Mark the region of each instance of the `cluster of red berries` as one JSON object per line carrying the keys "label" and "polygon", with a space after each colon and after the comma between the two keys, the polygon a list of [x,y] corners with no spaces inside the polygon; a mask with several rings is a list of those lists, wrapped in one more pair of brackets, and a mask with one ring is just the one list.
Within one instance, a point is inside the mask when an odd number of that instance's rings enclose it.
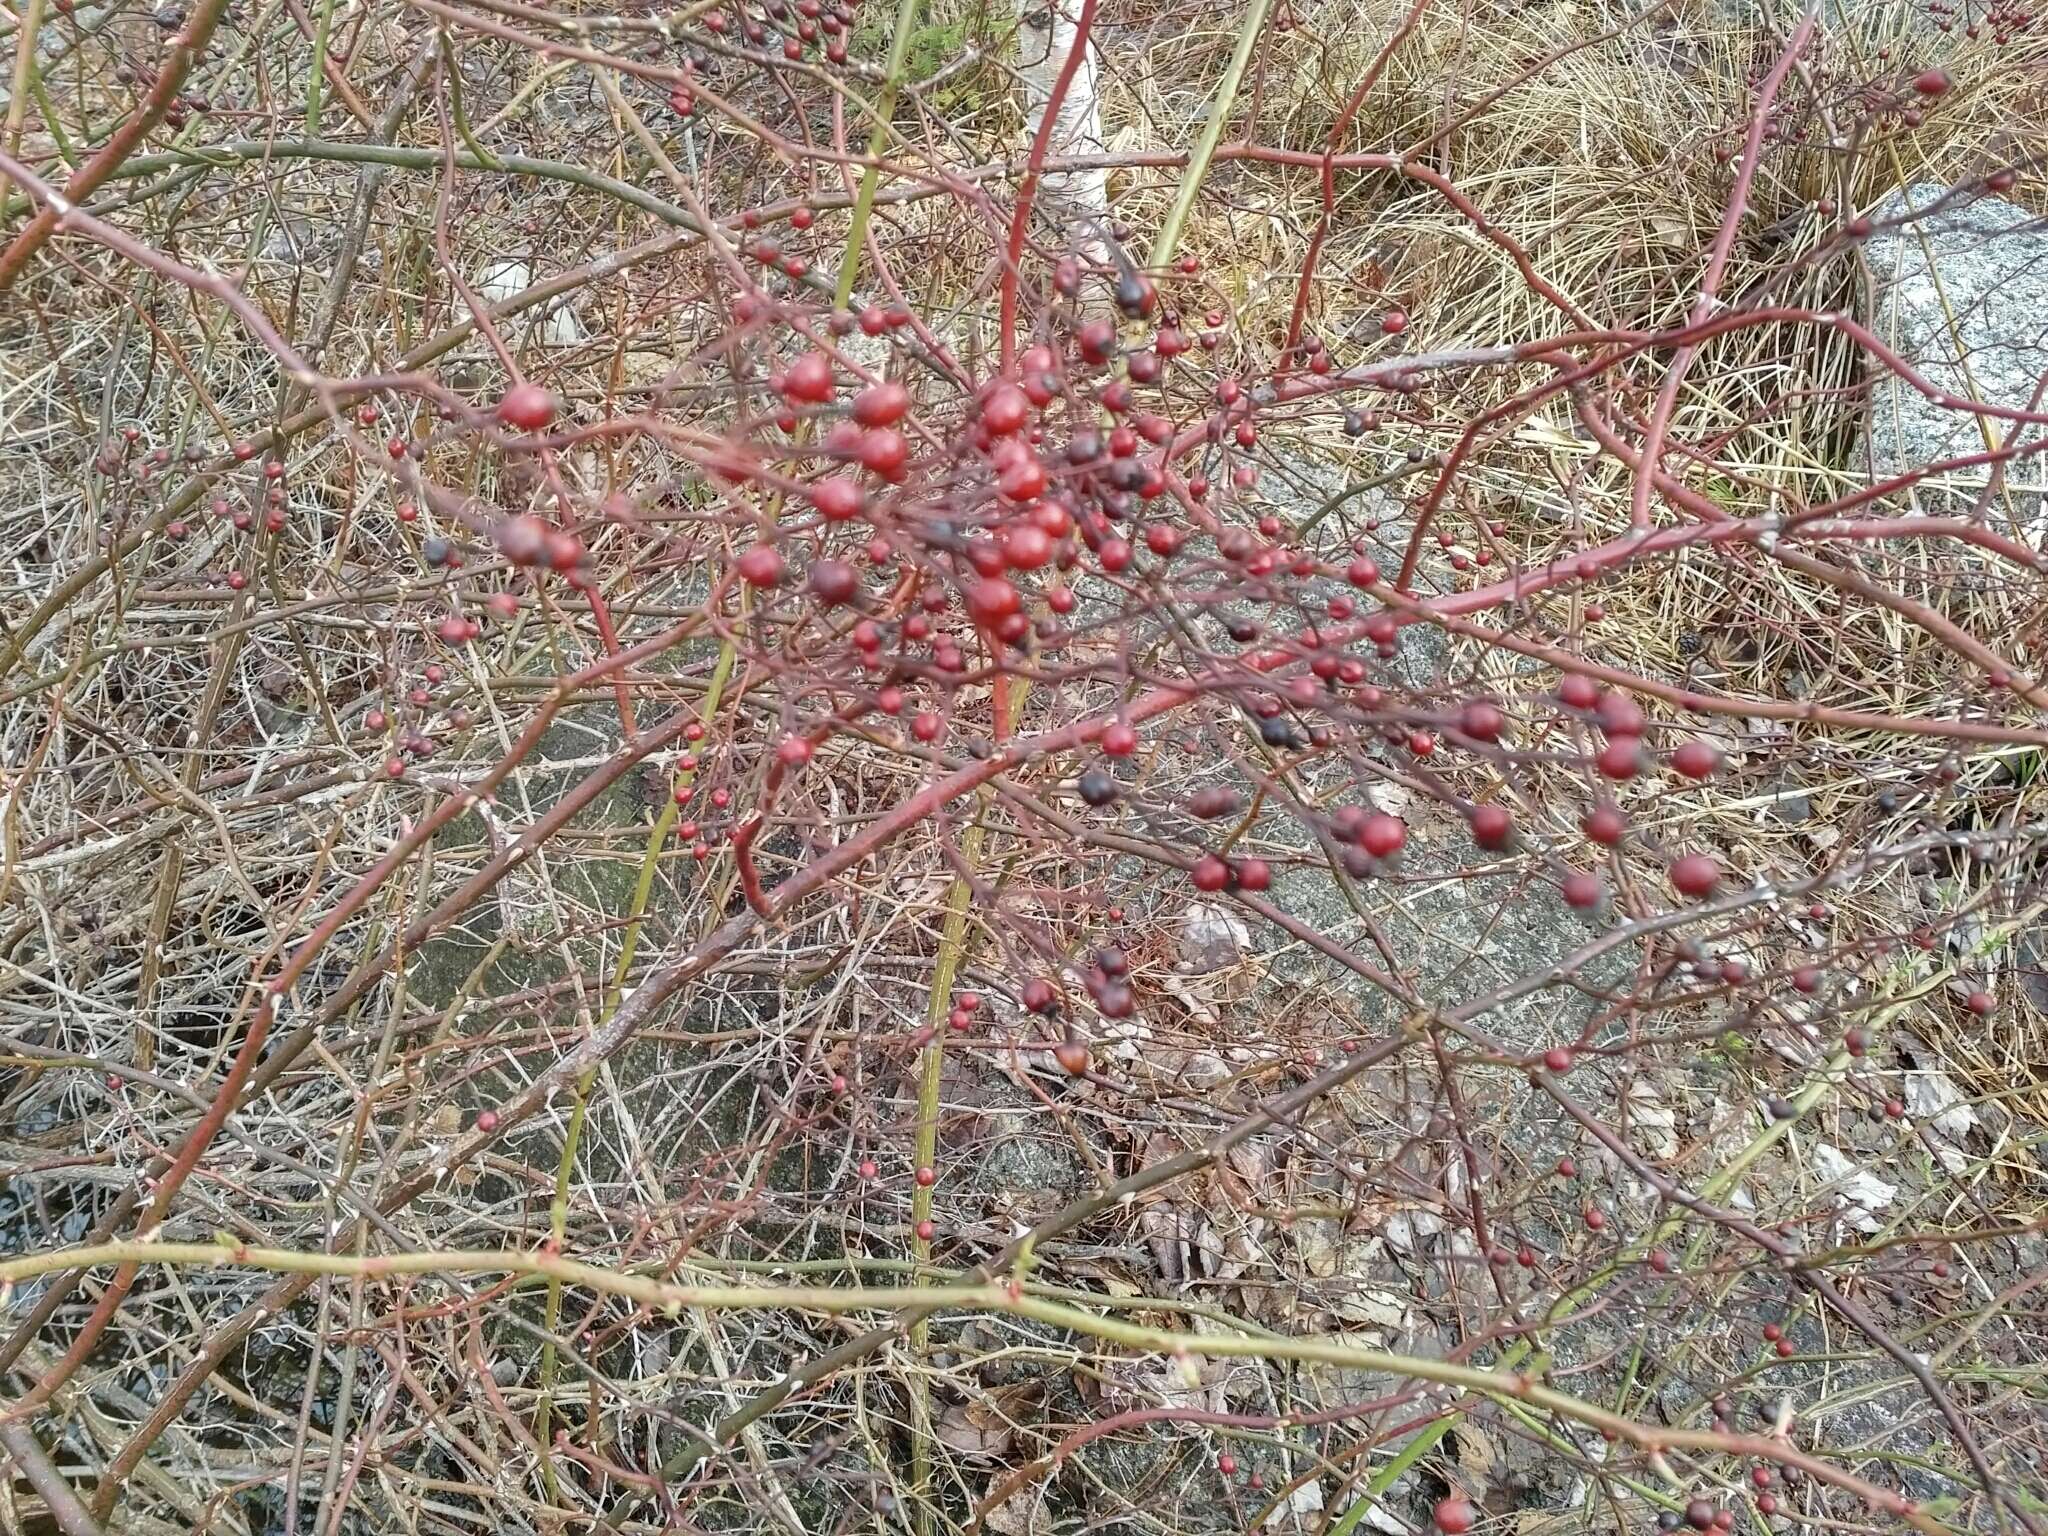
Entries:
{"label": "cluster of red berries", "polygon": [[[821,0],[761,0],[758,17],[739,5],[709,10],[697,21],[713,38],[730,39],[737,23],[737,40],[752,49],[776,48],[789,62],[801,59],[822,37],[824,57],[833,65],[844,64],[849,56],[847,42],[855,23],[859,0],[841,0],[828,6]],[[688,86],[678,86],[677,91],[687,91]]]}

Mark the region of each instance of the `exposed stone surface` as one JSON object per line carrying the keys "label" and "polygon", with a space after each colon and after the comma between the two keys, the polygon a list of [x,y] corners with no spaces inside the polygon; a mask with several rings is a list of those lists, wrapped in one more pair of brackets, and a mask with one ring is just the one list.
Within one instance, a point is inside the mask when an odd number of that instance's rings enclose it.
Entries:
{"label": "exposed stone surface", "polygon": [[[1411,810],[1411,841],[1396,870],[1378,881],[1352,882],[1362,913],[1328,870],[1289,870],[1276,880],[1277,899],[1286,909],[1375,966],[1384,964],[1368,931],[1367,920],[1377,926],[1406,977],[1431,1005],[1449,1012],[1524,978],[1556,976],[1537,989],[1476,1016],[1472,1022],[1521,1049],[1538,1049],[1572,1039],[1598,1006],[1597,993],[1628,976],[1636,951],[1632,945],[1618,946],[1568,966],[1567,959],[1597,938],[1598,928],[1565,907],[1552,891],[1525,886],[1509,877],[1465,873],[1469,839],[1462,827],[1421,825]],[[1306,985],[1319,974],[1346,985],[1368,1020],[1386,1027],[1399,1019],[1396,999],[1304,945],[1282,956],[1278,974]]]}
{"label": "exposed stone surface", "polygon": [[[1353,548],[1374,558],[1389,581],[1399,569],[1414,525],[1394,487],[1370,484],[1400,467],[1407,457],[1396,443],[1368,438],[1333,460],[1286,454],[1268,471],[1263,484],[1267,496],[1300,534],[1302,546],[1322,560],[1341,566],[1349,560]],[[1399,651],[1386,668],[1393,680],[1408,688],[1429,689],[1442,686],[1451,664],[1451,645],[1443,631],[1428,625],[1409,625],[1402,630]],[[1302,603],[1309,605],[1345,588],[1338,582],[1317,582],[1302,589]]]}
{"label": "exposed stone surface", "polygon": [[[1871,392],[1867,442],[1871,469],[1879,478],[1981,452],[1991,444],[2040,444],[2048,432],[1972,411],[1968,401],[2013,410],[2028,408],[2048,371],[2048,224],[2001,197],[1919,183],[1896,196],[1873,215],[1878,228],[1863,249],[1873,277],[1871,324],[1877,336],[1916,368],[1932,387],[1964,404],[1943,407],[1887,370],[1876,378]],[[2048,487],[2048,457],[2015,460],[2006,473],[2005,498],[2031,520],[2039,517]],[[1976,495],[1988,471],[1977,466],[1941,475],[1916,490],[1917,501],[1931,510]]]}
{"label": "exposed stone surface", "polygon": [[[1392,962],[1430,1005],[1453,1010],[1523,977],[1547,975],[1600,931],[1564,906],[1552,891],[1472,872],[1484,866],[1464,825],[1446,810],[1402,796],[1384,805],[1410,822],[1411,842],[1384,877],[1347,882],[1325,863],[1277,863],[1274,902],[1378,969]],[[1321,560],[1342,564],[1356,544],[1391,574],[1401,562],[1414,524],[1391,487],[1361,488],[1403,462],[1402,445],[1367,438],[1337,461],[1289,455],[1268,474],[1263,487]],[[1622,946],[1473,1022],[1521,1047],[1546,1046],[1575,1035],[1597,1006],[1596,993],[1629,974],[1635,950]],[[1399,1007],[1388,992],[1306,945],[1289,942],[1271,965],[1272,982],[1285,990],[1336,987],[1371,1025],[1397,1023]],[[1444,697],[1476,663],[1434,626],[1412,625],[1401,630],[1398,653],[1384,664],[1386,681],[1421,698]],[[1312,770],[1310,789],[1327,804],[1364,803],[1345,764],[1332,761]],[[1263,817],[1259,835],[1313,854],[1301,829],[1284,815]],[[1373,930],[1385,941],[1390,955],[1380,953]]]}
{"label": "exposed stone surface", "polygon": [[[599,931],[627,908],[639,870],[634,828],[645,824],[667,789],[666,777],[644,763],[612,784],[573,820],[564,835],[575,856],[530,860],[413,955],[407,978],[411,993],[434,1006],[446,1006],[501,936],[507,941],[478,985],[478,995],[493,996],[544,983],[566,973],[565,952],[589,958],[587,941],[563,933],[564,914]],[[495,805],[451,821],[434,839],[439,869],[451,888],[488,858],[494,847],[516,836],[618,749],[617,715],[606,705],[566,713],[545,733],[528,762],[500,789]],[[656,881],[661,910],[670,910],[674,898]]]}
{"label": "exposed stone surface", "polygon": [[[578,346],[589,339],[569,299],[534,307],[517,318],[523,332],[550,347]],[[485,267],[475,280],[479,297],[493,304],[506,300],[525,290],[537,280],[533,262],[517,257],[506,257],[495,260]]]}
{"label": "exposed stone surface", "polygon": [[1056,1139],[1058,1127],[1021,1111],[996,1119],[975,1172],[977,1187],[987,1189],[994,1201],[1006,1203],[1008,1212],[1022,1219],[1039,1219],[1075,1196],[1084,1186],[1084,1172],[1070,1147]]}

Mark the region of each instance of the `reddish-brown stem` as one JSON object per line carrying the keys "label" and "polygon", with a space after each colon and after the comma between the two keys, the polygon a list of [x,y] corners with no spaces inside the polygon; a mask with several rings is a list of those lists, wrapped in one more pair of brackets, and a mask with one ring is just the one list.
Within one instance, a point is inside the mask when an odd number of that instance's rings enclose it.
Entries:
{"label": "reddish-brown stem", "polygon": [[0,1421],[0,1448],[18,1464],[29,1484],[43,1501],[47,1514],[61,1536],[101,1536],[101,1528],[51,1461],[26,1422],[11,1420]]}
{"label": "reddish-brown stem", "polygon": [[1005,375],[1012,371],[1015,357],[1019,282],[1030,214],[1061,105],[1086,54],[1098,0],[1083,0],[1074,24],[1072,45],[1044,105],[1041,119],[1035,134],[1011,218],[1000,290],[999,331],[1001,366]]}
{"label": "reddish-brown stem", "polygon": [[1319,170],[1320,216],[1305,254],[1282,348],[1284,354],[1292,354],[1299,341],[1320,254],[1334,216],[1336,153],[1349,126],[1401,43],[1406,40],[1428,8],[1429,0],[1415,0],[1372,60],[1330,129]]}
{"label": "reddish-brown stem", "polygon": [[[1712,311],[1755,178],[1763,136],[1779,90],[1811,38],[1819,15],[1816,7],[1810,5],[1759,88],[1734,181],[1690,317],[1692,327],[1700,326]],[[1665,441],[1678,396],[1698,350],[1690,346],[1680,347],[1667,370],[1645,433],[1640,472],[1636,476],[1631,499],[1631,522],[1637,528],[1649,527],[1653,471],[1661,467]]]}
{"label": "reddish-brown stem", "polygon": [[32,181],[43,206],[0,253],[0,295],[7,293],[37,251],[76,214],[77,206],[108,181],[136,151],[177,100],[192,66],[204,53],[214,31],[229,8],[229,0],[200,0],[175,36],[138,110],[132,111],[96,153],[67,180],[60,198],[32,177],[24,181],[25,168],[10,160],[0,160],[11,178],[28,186]]}

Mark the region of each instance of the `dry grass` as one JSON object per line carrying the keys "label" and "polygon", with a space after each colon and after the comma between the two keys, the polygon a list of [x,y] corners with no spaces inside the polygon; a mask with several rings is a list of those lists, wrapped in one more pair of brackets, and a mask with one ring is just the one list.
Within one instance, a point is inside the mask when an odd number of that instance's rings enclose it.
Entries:
{"label": "dry grass", "polygon": [[[602,649],[587,606],[529,607],[511,637],[458,657],[431,640],[450,579],[420,559],[424,539],[463,531],[432,509],[404,523],[389,480],[330,432],[289,450],[285,532],[248,571],[248,623],[220,622],[249,544],[225,518],[181,513],[183,541],[151,537],[83,591],[0,683],[0,1162],[10,1165],[9,1243],[76,1242],[190,1124],[242,1037],[249,979],[402,836],[427,802],[503,753],[543,694]],[[909,1175],[930,976],[966,817],[980,815],[989,898],[969,914],[965,979],[991,998],[989,1034],[947,1051],[936,1207],[947,1264],[964,1269],[1066,1197],[1197,1144],[1381,1022],[1305,946],[1262,931],[1229,965],[1190,977],[1184,899],[1130,863],[1170,817],[1118,823],[1122,842],[1047,835],[1061,770],[1018,776],[1017,795],[961,804],[849,881],[734,950],[592,1081],[586,1134],[566,1163],[560,1099],[365,1241],[426,1248],[535,1246],[565,1166],[565,1248],[617,1268],[686,1278],[896,1279],[914,1271]],[[537,1364],[549,1328],[534,1293],[507,1300],[479,1276],[409,1288],[324,1281],[264,1318],[161,1442],[126,1495],[123,1530],[588,1530],[634,1488],[532,1439],[542,1400],[599,1453],[630,1470],[653,1467],[855,1328],[793,1309],[687,1310],[679,1319],[571,1288],[551,1387]],[[1647,330],[1689,311],[1730,176],[1703,150],[1737,133],[1771,38],[1688,0],[1649,23],[1609,4],[1430,6],[1342,148],[1424,147],[1419,159],[1452,179],[1598,328]],[[437,968],[395,963],[236,1115],[172,1224],[306,1249],[460,1141],[479,1108],[514,1102],[605,1018],[633,883],[675,754],[649,791],[636,776],[467,915]],[[465,178],[445,223],[434,169],[394,168],[368,199],[361,273],[330,316],[322,293],[364,184],[350,164],[286,157],[207,168],[196,153],[114,194],[122,227],[241,286],[293,335],[331,319],[321,366],[337,378],[392,368],[464,311],[436,239],[467,282],[514,258],[544,280],[664,232],[591,178],[614,178],[666,202],[683,195],[576,63],[474,37],[462,45],[465,108],[478,139],[585,175]],[[1114,1213],[1042,1258],[1035,1295],[1081,1291],[1132,1316],[1200,1332],[1238,1326],[1351,1333],[1441,1355],[1491,1316],[1467,1294],[1470,1255],[1389,1249],[1393,1218],[1442,1208],[1464,1167],[1432,1119],[1434,1075],[1406,1062],[1363,1079],[1296,1128]],[[1215,1406],[1296,1420],[1384,1389],[1336,1369],[1120,1352],[994,1311],[962,1313],[810,1386],[739,1435],[688,1496],[698,1529],[957,1530],[1003,1477],[1074,1428],[1132,1408]],[[187,445],[210,451],[261,428],[286,394],[275,366],[215,309],[79,241],[59,241],[30,297],[0,317],[0,590],[9,637],[55,579],[163,512]],[[2010,972],[2037,912],[2026,860],[1896,860],[1841,882],[1831,932],[1842,947],[1930,931],[1867,970],[1876,997],[1915,997],[1899,1024],[1929,1044],[1992,1125],[1990,1147],[1903,1198],[1889,1231],[2033,1216],[2048,1119],[2048,1013],[2001,985],[1994,1029],[1958,1007],[1950,980]],[[1901,716],[1950,715],[1960,706],[1953,658],[1923,631],[1769,560],[1691,553],[1554,601],[1544,621],[1595,659],[1650,679]],[[1660,845],[1719,848],[1733,870],[1789,885],[1859,851],[1943,840],[1963,815],[2023,839],[2043,814],[2037,761],[2008,747],[1958,761],[1968,797],[1940,798],[1938,743],[1822,726],[1659,714],[1673,733],[1700,729],[1739,748],[1744,771],[1683,798],[1652,776],[1625,802]],[[1378,318],[1407,308],[1418,350],[1551,335],[1567,327],[1428,187],[1383,173],[1343,173],[1310,325],[1345,364],[1379,347]],[[1294,1477],[1329,1509],[1293,1505],[1282,1528],[1327,1531],[1388,1451],[1264,1426],[1224,1441],[1186,1423],[1119,1435],[997,1508],[982,1529],[1242,1527]],[[1716,341],[1678,399],[1672,437],[1711,448],[1688,482],[1737,514],[1824,501],[1854,485],[1860,358],[1834,330],[1770,325]],[[1722,288],[1820,309],[1854,307],[1863,281],[1853,257],[1800,267],[1818,196],[1862,209],[1900,186],[1983,174],[2042,121],[2044,51],[2025,43],[1997,70],[1944,40],[1967,84],[1844,186],[1819,146],[1772,156]],[[676,425],[729,412],[725,307],[712,261],[692,246],[508,321],[504,339],[582,417],[657,409]],[[652,437],[579,446],[556,469],[588,504],[622,495],[644,519],[589,539],[628,644],[702,605],[704,573],[747,537],[683,452]],[[1204,264],[1184,309],[1230,315],[1214,367],[1268,373],[1319,211],[1312,173],[1226,158],[1213,171],[1183,244]],[[1630,477],[1591,449],[1556,399],[1483,441],[1439,525],[1533,565],[1627,527]],[[42,1428],[85,1489],[266,1275],[153,1273]],[[466,822],[341,929],[280,1025],[287,1031],[612,750],[609,688],[589,688],[547,759],[517,770],[497,796],[495,826]],[[1228,11],[1112,9],[1102,106],[1115,156],[1182,151],[1236,36]],[[1384,0],[1299,7],[1262,57],[1230,137],[1317,151],[1400,10]],[[1731,1054],[1726,1078],[1690,1075],[1694,1038],[1727,1022],[1720,1000],[1655,1011],[1641,1055],[1654,1091],[1685,1110],[1685,1177],[1701,1177],[1758,1135],[1754,1099],[1796,1092],[1813,1058]],[[993,349],[996,232],[966,198],[884,200],[892,276],[969,361]],[[1271,413],[1266,481],[1450,451],[1464,426],[1544,376],[1535,368],[1461,374],[1407,399],[1365,449],[1328,412]],[[1128,902],[1120,936],[1146,1004],[1141,1023],[1097,1036],[1103,1081],[1070,1090],[1050,1071],[1041,1030],[1007,999],[1047,952],[1080,955]],[[793,794],[771,881],[872,824],[927,780],[928,766],[894,734],[846,735]],[[1540,1524],[1569,1490],[1522,1466],[1533,1446],[1558,1463],[1557,1427],[1507,1416],[1429,1456],[1398,1490],[1404,1518],[1461,1483],[1497,1493],[1497,1514]],[[1886,545],[1858,568],[1980,635],[2033,638],[2041,595],[1963,558]],[[665,136],[673,164],[719,208],[781,203],[789,165],[741,133],[661,117],[660,92],[622,77],[620,91]],[[1580,1195],[1547,1177],[1568,1127],[1528,1125],[1519,1089],[1471,1108],[1530,1239],[1564,1249]],[[976,163],[1014,150],[1015,114],[993,69],[963,67],[897,116],[907,157]],[[237,40],[220,75],[235,98],[185,133],[186,144],[294,132],[304,41],[281,24]],[[731,868],[671,838],[628,981],[639,981],[740,909]],[[1447,832],[1411,891],[1428,950],[1493,958],[1508,914],[1555,872],[1535,856],[1498,874],[1507,893],[1464,924],[1422,899],[1473,876]],[[1680,1411],[1748,1378],[1753,1343],[1691,1320],[1643,1370]],[[442,432],[420,462],[435,484],[513,509],[549,504],[530,461]],[[2040,1443],[2038,1331],[2003,1329],[2013,1399],[1976,1398],[1983,1437],[2017,1466]],[[1169,809],[1243,738],[1227,702],[1188,711],[1144,787]],[[707,793],[758,786],[783,703],[771,685],[735,689]],[[629,674],[643,728],[703,707],[716,644],[701,636]],[[379,110],[423,34],[415,12],[350,15],[349,72]],[[1569,827],[1589,787],[1560,730],[1532,752],[1508,793],[1550,831]],[[442,751],[394,786],[362,721],[449,666],[421,714]],[[1451,676],[1417,710],[1480,688],[1535,702],[1546,683],[1500,652],[1452,651]],[[1748,1264],[1701,1274],[1698,1310],[1746,1320],[1781,1298]],[[821,163],[803,172],[823,212],[804,250],[829,277],[851,177]],[[1135,250],[1158,223],[1176,176],[1138,167],[1113,178]],[[1861,8],[1822,64],[1861,77],[1905,10]],[[473,336],[430,361],[454,389],[488,401],[503,379],[493,350]],[[1119,678],[1034,690],[1027,720],[1048,729],[1102,708]],[[126,424],[174,461],[147,484],[90,471]],[[1814,1419],[1877,1389],[1867,1346],[1809,1394]],[[51,70],[60,101],[109,121],[120,97],[108,72]],[[1710,940],[1764,972],[1794,952],[1780,930],[1733,923]],[[16,1366],[10,1397],[62,1352],[85,1309],[75,1299]],[[1571,1334],[1559,1384],[1597,1394],[1600,1345]],[[728,81],[736,100],[796,133],[787,99],[757,78]],[[1600,1169],[1639,1232],[1661,1218],[1646,1189]],[[987,731],[985,695],[955,703],[950,742]],[[1217,1443],[1263,1471],[1218,1496]],[[1380,497],[1331,520],[1332,541],[1402,504]],[[1862,1110],[1831,1100],[1820,1133],[1848,1143]],[[429,113],[406,120],[400,146],[439,152]],[[1255,847],[1304,854],[1298,835],[1262,822]],[[1500,790],[1491,770],[1445,770],[1451,789]],[[230,475],[230,498],[261,516],[261,484]],[[146,17],[111,24],[127,49],[145,45]]]}
{"label": "dry grass", "polygon": [[[1348,151],[1424,144],[1423,162],[1451,178],[1593,325],[1626,330],[1673,326],[1691,307],[1732,180],[1703,150],[1739,143],[1771,34],[1733,27],[1714,4],[1673,4],[1646,25],[1630,7],[1567,3],[1499,6],[1453,19],[1432,7],[1340,143]],[[1953,679],[1940,645],[1910,624],[1847,606],[1778,566],[1686,559],[1607,586],[1597,653],[1635,672],[1770,698],[1791,687],[1818,703],[1907,714],[1954,709]],[[1807,267],[1790,258],[1829,223],[1812,208],[1824,196],[1850,212],[1875,208],[1906,185],[1965,181],[2022,154],[2015,125],[2040,120],[2044,91],[2040,45],[2022,45],[1998,69],[1974,69],[1992,44],[1936,36],[1915,7],[1856,7],[1857,26],[1830,31],[1820,77],[1846,82],[1881,73],[1880,48],[1908,71],[1940,59],[1972,82],[1966,95],[1941,107],[1938,132],[1902,133],[1854,161],[1846,183],[1817,123],[1810,144],[1768,160],[1734,245],[1722,292],[1739,296],[1768,285],[1779,301],[1817,311],[1861,308],[1869,276],[1852,255]],[[1862,484],[1856,400],[1866,361],[1845,336],[1809,327],[1770,326],[1720,339],[1689,375],[1674,420],[1674,438],[1711,447],[1712,468],[1685,476],[1733,513],[1824,502]],[[1387,305],[1406,307],[1419,349],[1542,338],[1570,327],[1434,190],[1374,172],[1339,174],[1337,215],[1321,264],[1310,327],[1330,339],[1367,340]],[[1465,477],[1479,491],[1470,516],[1503,521],[1526,560],[1626,528],[1631,477],[1590,445],[1555,400],[1492,439]],[[1313,175],[1237,162],[1223,168],[1187,242],[1216,276],[1251,361],[1285,326],[1318,212]],[[1247,139],[1313,148],[1324,144],[1343,101],[1408,7],[1384,4],[1317,6],[1270,49]],[[1221,17],[1213,28],[1154,25],[1104,100],[1113,148],[1143,152],[1182,143],[1234,38]],[[1896,759],[1897,742],[1802,730],[1776,747],[1799,754],[1815,821],[1830,828],[1858,821],[1872,784],[1916,781],[1923,767]],[[1976,1092],[2018,1104],[2037,1120],[2048,1105],[2048,1026],[2030,1005],[1989,1041],[1977,1030],[1935,1026]],[[1951,557],[1919,556],[1884,570],[1903,590],[1992,633],[2032,633],[2039,596],[2025,586],[1970,580]],[[1780,849],[1805,835],[1764,813],[1774,796],[1751,785],[1704,811],[1715,837],[1757,871],[1798,868]],[[1497,374],[1494,394],[1465,392],[1403,425],[1400,442],[1446,452],[1464,422],[1530,379]],[[1942,917],[1911,889],[1878,886],[1857,915],[1872,933]],[[1968,879],[1942,891],[1942,907],[1965,908],[1996,893]],[[1162,205],[1141,175],[1127,189],[1133,223]],[[2009,753],[1971,759],[1974,781],[2002,782]],[[2036,797],[2022,788],[2009,814],[2030,817]],[[1352,451],[1332,434],[1315,446],[1337,457]],[[1840,85],[1827,93],[1841,121],[1847,99]],[[1563,54],[1531,79],[1531,61]],[[2038,204],[2038,180],[2018,195]]]}

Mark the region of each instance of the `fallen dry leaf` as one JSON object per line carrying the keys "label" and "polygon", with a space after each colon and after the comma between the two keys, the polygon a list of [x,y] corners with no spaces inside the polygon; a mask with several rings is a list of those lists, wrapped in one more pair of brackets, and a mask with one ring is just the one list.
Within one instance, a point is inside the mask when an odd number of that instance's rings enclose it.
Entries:
{"label": "fallen dry leaf", "polygon": [[1045,1536],[1052,1530],[1052,1523],[1037,1489],[1024,1489],[988,1511],[983,1521],[983,1528],[997,1536]]}
{"label": "fallen dry leaf", "polygon": [[1018,1417],[1038,1395],[1036,1383],[1024,1383],[984,1393],[965,1401],[945,1405],[933,1427],[937,1440],[964,1456],[979,1459],[1002,1458],[1015,1446]]}

